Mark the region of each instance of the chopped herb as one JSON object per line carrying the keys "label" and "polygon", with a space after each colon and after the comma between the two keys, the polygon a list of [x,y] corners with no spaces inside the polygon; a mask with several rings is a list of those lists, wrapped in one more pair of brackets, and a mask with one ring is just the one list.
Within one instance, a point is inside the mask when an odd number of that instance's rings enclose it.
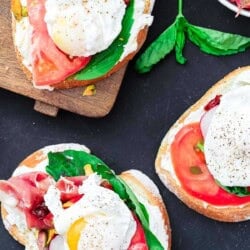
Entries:
{"label": "chopped herb", "polygon": [[204,153],[204,142],[203,141],[199,141],[195,146],[195,150],[198,151],[200,151]]}
{"label": "chopped herb", "polygon": [[190,168],[190,172],[195,175],[199,175],[203,173],[200,167],[198,166],[191,166]]}

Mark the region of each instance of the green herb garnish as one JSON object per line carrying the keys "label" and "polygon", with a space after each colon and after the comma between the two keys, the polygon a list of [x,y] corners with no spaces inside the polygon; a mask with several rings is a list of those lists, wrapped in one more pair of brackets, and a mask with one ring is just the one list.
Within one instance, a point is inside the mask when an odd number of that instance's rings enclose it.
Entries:
{"label": "green herb garnish", "polygon": [[199,152],[199,151],[204,153],[204,142],[202,141],[198,141],[198,142],[195,146],[195,150]]}
{"label": "green herb garnish", "polygon": [[153,65],[157,63],[172,51],[175,50],[176,60],[178,63],[183,64],[186,62],[186,58],[183,55],[183,51],[186,39],[186,37],[193,43],[198,46],[200,50],[208,54],[219,56],[230,55],[245,51],[246,49],[250,47],[250,38],[243,36],[235,34],[227,33],[215,30],[202,27],[196,26],[188,22],[184,16],[182,12],[183,8],[183,0],[178,0],[178,14],[174,22],[152,43],[138,59],[135,66],[138,72],[143,73],[148,72],[152,69]]}
{"label": "green herb garnish", "polygon": [[229,193],[233,194],[240,197],[249,196],[250,194],[250,190],[249,192],[248,187],[242,187],[234,186],[230,187],[228,186],[224,186],[217,180],[216,179],[216,183],[223,189]]}
{"label": "green herb garnish", "polygon": [[61,176],[74,176],[85,175],[84,165],[90,164],[93,171],[109,182],[112,185],[113,189],[128,206],[128,207],[134,211],[140,220],[144,229],[145,234],[147,242],[149,249],[161,250],[164,249],[159,241],[156,237],[151,231],[149,227],[149,216],[147,211],[143,204],[139,202],[137,198],[133,192],[127,184],[121,178],[117,177],[113,171],[101,160],[97,157],[91,154],[87,153],[83,151],[70,150],[66,150],[62,152],[49,152],[48,157],[49,161],[46,167],[46,171],[57,181]]}

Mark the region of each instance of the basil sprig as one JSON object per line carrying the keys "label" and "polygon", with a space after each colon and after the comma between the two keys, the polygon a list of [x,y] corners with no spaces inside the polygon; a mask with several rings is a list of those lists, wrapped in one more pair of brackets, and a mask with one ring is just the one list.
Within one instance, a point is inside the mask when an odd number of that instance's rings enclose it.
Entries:
{"label": "basil sprig", "polygon": [[132,210],[136,213],[142,224],[145,234],[147,242],[149,249],[155,249],[160,250],[164,249],[160,242],[156,237],[151,231],[149,227],[149,216],[147,211],[143,204],[139,202],[137,198],[133,192],[126,183],[120,178],[115,175],[115,174],[104,162],[94,155],[87,153],[83,151],[70,150],[66,150],[62,152],[52,152],[48,153],[48,159],[49,161],[46,167],[46,171],[57,181],[61,176],[74,176],[85,175],[84,165],[90,164],[93,171],[109,182],[112,185],[113,189],[128,206]]}
{"label": "basil sprig", "polygon": [[230,55],[245,51],[246,49],[250,47],[250,38],[243,36],[235,34],[227,33],[207,28],[196,26],[188,22],[184,16],[182,12],[183,6],[183,0],[178,0],[178,14],[174,22],[154,41],[152,43],[138,59],[135,66],[137,71],[140,73],[145,73],[150,71],[154,65],[161,60],[172,51],[175,50],[176,60],[178,63],[183,64],[187,61],[183,54],[183,49],[187,38],[193,43],[200,48],[200,50],[208,54],[219,56]]}
{"label": "basil sprig", "polygon": [[90,62],[88,63],[86,67],[74,75],[74,79],[79,80],[89,80],[101,77],[109,72],[119,60],[124,51],[124,48],[127,43],[129,39],[131,30],[134,22],[133,16],[134,10],[135,0],[130,0],[125,13],[124,17],[122,21],[122,29],[118,37],[114,41],[107,49],[103,51],[98,53],[92,57]]}

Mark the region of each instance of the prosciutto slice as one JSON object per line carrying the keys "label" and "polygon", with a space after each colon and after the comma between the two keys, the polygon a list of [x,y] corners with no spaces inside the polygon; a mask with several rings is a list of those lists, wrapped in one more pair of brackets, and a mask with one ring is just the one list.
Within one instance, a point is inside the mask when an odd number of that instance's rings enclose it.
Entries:
{"label": "prosciutto slice", "polygon": [[[17,207],[24,213],[26,217],[27,225],[29,228],[33,227],[45,229],[51,227],[51,220],[46,218],[49,214],[48,210],[44,204],[44,200],[43,196],[47,191],[48,187],[54,182],[50,176],[45,173],[41,172],[33,172],[29,173],[26,173],[16,176],[11,177],[8,181],[4,180],[0,180],[0,201],[4,204]],[[10,205],[10,200],[12,201]]]}
{"label": "prosciutto slice", "polygon": [[61,198],[62,202],[72,201],[73,202],[77,200],[83,196],[78,193],[78,188],[86,177],[82,176],[76,177],[62,177],[56,184],[52,177],[46,173],[37,171],[38,172],[31,172],[12,177],[8,180],[0,180],[0,201],[4,204],[10,207],[16,207],[25,214],[27,224],[28,228],[36,228],[41,230],[45,229],[49,229],[53,227],[52,219],[52,215],[45,204],[44,200],[44,196],[48,189],[50,185],[55,185],[61,192]]}

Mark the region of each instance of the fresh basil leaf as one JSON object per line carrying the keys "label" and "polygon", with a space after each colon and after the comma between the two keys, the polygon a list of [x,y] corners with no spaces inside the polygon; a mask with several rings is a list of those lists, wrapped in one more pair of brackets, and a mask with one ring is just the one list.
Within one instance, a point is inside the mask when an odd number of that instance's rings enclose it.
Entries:
{"label": "fresh basil leaf", "polygon": [[195,44],[204,52],[210,54],[219,56],[224,55],[229,55],[245,51],[250,45],[250,38],[243,36],[235,34],[227,33],[211,29],[200,27],[190,24],[187,27],[188,38]]}
{"label": "fresh basil leaf", "polygon": [[144,206],[140,203],[135,195],[128,185],[127,185],[125,181],[118,177],[120,182],[123,184],[129,197],[129,198],[135,206],[135,211],[142,224],[146,238],[149,249],[156,250],[163,250],[164,248],[161,244],[159,240],[157,238],[151,231],[149,227],[149,223],[148,214]]}
{"label": "fresh basil leaf", "polygon": [[247,187],[243,187],[233,186],[231,187],[222,185],[217,179],[216,182],[222,189],[223,189],[229,193],[233,194],[237,196],[242,197],[249,196],[250,194],[250,192]]}
{"label": "fresh basil leaf", "polygon": [[89,80],[101,77],[109,72],[115,65],[119,60],[124,51],[124,47],[127,43],[129,39],[132,26],[134,22],[133,18],[134,8],[134,4],[135,0],[131,0],[127,8],[122,22],[122,29],[119,35],[109,47],[105,50],[93,56],[87,66],[76,74],[74,75],[74,79],[79,80]]}
{"label": "fresh basil leaf", "polygon": [[136,70],[140,73],[144,73],[149,72],[156,63],[157,63],[173,50],[176,43],[176,33],[177,35],[176,26],[176,22],[175,22],[161,34],[145,51],[137,60],[135,66]]}
{"label": "fresh basil leaf", "polygon": [[186,62],[186,58],[183,55],[183,50],[185,43],[185,27],[187,22],[185,18],[182,16],[178,18],[176,25],[177,34],[176,37],[176,43],[175,47],[176,57],[176,61],[180,63],[180,64],[184,64]]}

